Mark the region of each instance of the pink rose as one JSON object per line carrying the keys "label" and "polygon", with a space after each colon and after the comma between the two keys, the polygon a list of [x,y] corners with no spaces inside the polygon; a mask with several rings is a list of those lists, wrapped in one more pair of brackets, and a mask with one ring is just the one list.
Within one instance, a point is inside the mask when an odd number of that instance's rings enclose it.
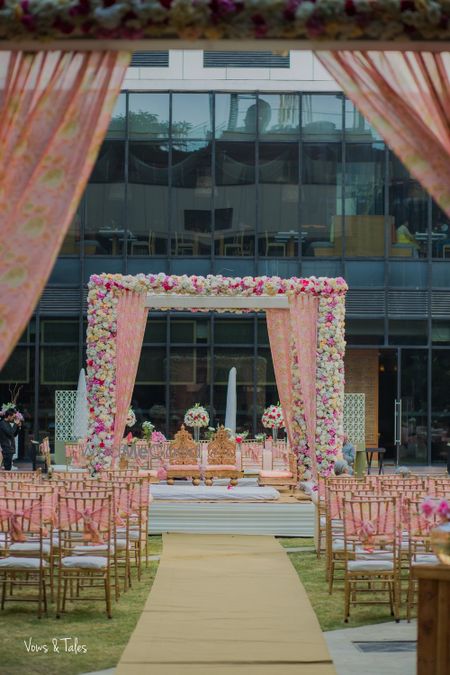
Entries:
{"label": "pink rose", "polygon": [[435,504],[429,497],[422,502],[420,508],[423,514],[427,518],[431,517],[434,514],[435,510]]}

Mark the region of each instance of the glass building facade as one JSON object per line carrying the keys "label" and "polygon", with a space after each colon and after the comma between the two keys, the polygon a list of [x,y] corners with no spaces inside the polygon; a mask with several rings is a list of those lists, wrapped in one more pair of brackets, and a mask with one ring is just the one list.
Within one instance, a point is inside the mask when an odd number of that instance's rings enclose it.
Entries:
{"label": "glass building facade", "polygon": [[[448,220],[342,93],[250,92],[122,92],[88,185],[36,312],[0,377],[0,400],[9,401],[9,385],[21,384],[19,403],[28,421],[21,438],[21,453],[27,449],[29,436],[54,431],[54,391],[74,388],[84,360],[86,283],[93,272],[145,273],[306,276],[342,276],[348,281],[347,328],[348,353],[361,353],[362,370],[367,349],[376,354],[378,444],[394,453],[394,402],[402,400],[400,457],[407,463],[443,462],[450,439],[450,396],[446,385],[450,375],[450,235]],[[185,409],[197,401],[209,407],[214,422],[224,420],[228,368],[238,367],[238,426],[253,433],[261,430],[260,419],[264,406],[277,400],[277,396],[264,315],[233,316],[229,315],[150,314],[133,401],[141,420],[151,418],[163,432],[172,433],[179,425]]]}

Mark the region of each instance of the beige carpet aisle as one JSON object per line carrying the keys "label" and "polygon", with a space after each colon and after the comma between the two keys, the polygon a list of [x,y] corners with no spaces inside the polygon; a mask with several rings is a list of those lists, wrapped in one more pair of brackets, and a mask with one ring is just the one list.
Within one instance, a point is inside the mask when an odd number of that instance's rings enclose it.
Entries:
{"label": "beige carpet aisle", "polygon": [[163,551],[157,575],[142,614],[120,661],[116,675],[190,675],[195,673],[201,675],[334,675],[335,671],[323,636],[306,594],[285,552],[272,536],[166,534],[163,539]]}

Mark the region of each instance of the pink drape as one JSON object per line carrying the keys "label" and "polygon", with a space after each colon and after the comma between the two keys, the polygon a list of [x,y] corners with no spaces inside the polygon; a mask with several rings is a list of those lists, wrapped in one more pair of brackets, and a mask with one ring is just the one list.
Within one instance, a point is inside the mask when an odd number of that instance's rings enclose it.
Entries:
{"label": "pink drape", "polygon": [[336,52],[318,51],[317,56],[361,112],[380,134],[412,174],[429,192],[444,211],[450,215],[450,52],[416,52],[340,51]]}
{"label": "pink drape", "polygon": [[25,328],[50,273],[95,161],[99,147],[106,132],[129,60],[129,55],[121,52],[64,52],[13,53],[0,51],[0,287],[0,369],[4,364]]}
{"label": "pink drape", "polygon": [[117,306],[116,366],[116,385],[115,389],[116,409],[114,428],[114,437],[113,452],[117,456],[125,429],[127,416],[135,383],[148,313],[148,309],[145,305],[146,297],[145,293],[137,293],[126,290],[119,298]]}
{"label": "pink drape", "polygon": [[281,309],[269,309],[265,311],[271,352],[279,398],[283,413],[288,438],[291,448],[295,447],[294,439],[292,397],[293,388],[292,377],[292,355],[290,342],[291,336],[291,327],[289,310]]}
{"label": "pink drape", "polygon": [[315,459],[316,405],[316,367],[317,343],[318,298],[312,295],[305,295],[289,296],[289,308],[292,331],[296,346],[299,374],[306,426],[307,438],[311,456],[315,465]]}

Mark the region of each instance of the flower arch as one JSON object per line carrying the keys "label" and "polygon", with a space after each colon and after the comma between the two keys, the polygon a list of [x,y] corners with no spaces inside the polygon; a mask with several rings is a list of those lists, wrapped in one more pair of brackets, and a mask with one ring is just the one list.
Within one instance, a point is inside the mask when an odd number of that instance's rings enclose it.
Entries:
{"label": "flower arch", "polygon": [[[306,278],[254,277],[234,278],[219,276],[174,276],[159,274],[129,276],[106,274],[91,276],[89,283],[87,345],[87,386],[90,418],[88,440],[90,463],[98,469],[114,466],[127,416],[121,422],[121,411],[127,411],[130,404],[146,322],[148,307],[152,307],[152,297],[160,299],[159,308],[171,307],[175,296],[184,296],[193,311],[218,311],[238,313],[257,311],[266,304],[274,307],[277,299],[284,301],[283,309],[266,309],[267,313],[275,311],[281,328],[287,336],[285,350],[276,352],[271,336],[271,346],[279,389],[282,375],[286,377],[292,390],[289,400],[281,397],[285,418],[289,418],[288,435],[306,479],[316,474],[329,475],[342,445],[344,383],[344,330],[346,283],[343,278]],[[302,358],[301,322],[307,322],[307,315],[297,302],[298,298],[310,300],[314,306],[314,343],[307,358]],[[313,404],[314,425],[305,413],[308,407],[307,369],[314,377]],[[218,298],[236,299],[236,307],[230,299],[225,309]],[[203,307],[198,299],[210,299]]]}

